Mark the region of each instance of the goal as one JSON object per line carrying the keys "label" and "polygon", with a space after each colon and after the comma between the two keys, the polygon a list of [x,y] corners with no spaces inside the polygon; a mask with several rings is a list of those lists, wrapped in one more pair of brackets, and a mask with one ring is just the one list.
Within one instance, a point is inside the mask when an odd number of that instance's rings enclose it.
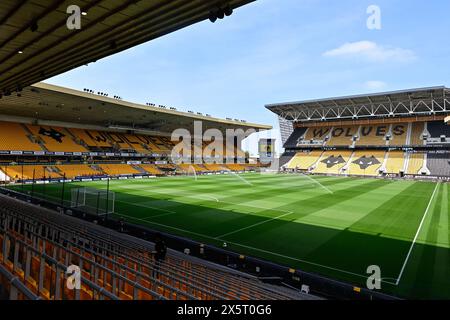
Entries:
{"label": "goal", "polygon": [[71,190],[71,208],[75,208],[83,211],[87,213],[98,215],[106,215],[114,213],[115,197],[115,193],[111,191],[102,190],[91,188],[84,187],[82,188],[76,188]]}

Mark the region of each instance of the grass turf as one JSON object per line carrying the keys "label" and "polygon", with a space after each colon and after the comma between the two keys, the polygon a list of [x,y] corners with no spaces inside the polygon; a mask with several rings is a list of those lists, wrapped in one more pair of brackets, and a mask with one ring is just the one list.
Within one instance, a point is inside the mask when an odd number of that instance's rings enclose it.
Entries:
{"label": "grass turf", "polygon": [[[410,298],[450,299],[450,227],[448,206],[450,193],[449,184],[425,182],[337,177],[265,174],[230,174],[193,177],[173,177],[139,180],[111,180],[110,189],[116,193],[115,214],[135,223],[219,246],[226,242],[229,248],[240,253],[259,257],[288,266],[365,286],[367,266],[378,265],[381,269],[382,291]],[[61,185],[47,185],[35,185],[35,194],[41,194],[45,191],[47,197],[60,198]],[[84,186],[106,190],[106,181],[66,184],[66,199],[70,199],[70,188]]]}

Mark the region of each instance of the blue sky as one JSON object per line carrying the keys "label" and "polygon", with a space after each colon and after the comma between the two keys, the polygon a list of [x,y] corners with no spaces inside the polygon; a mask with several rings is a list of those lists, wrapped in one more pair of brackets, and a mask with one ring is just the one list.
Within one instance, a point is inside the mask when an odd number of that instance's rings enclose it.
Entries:
{"label": "blue sky", "polygon": [[[148,102],[201,112],[224,118],[231,117],[275,126],[274,132],[262,135],[279,138],[277,117],[265,109],[264,104],[272,103],[438,85],[450,86],[450,43],[448,39],[450,28],[450,1],[446,0],[337,0],[259,0],[236,10],[233,15],[215,23],[205,21],[158,39],[53,78],[46,82],[82,90],[86,87],[122,97],[126,100],[144,104]],[[370,5],[377,5],[381,10],[381,30],[368,30],[366,23],[369,16],[366,11]],[[252,153],[257,151],[254,145],[249,149]],[[255,136],[250,140],[253,144],[258,140]]]}

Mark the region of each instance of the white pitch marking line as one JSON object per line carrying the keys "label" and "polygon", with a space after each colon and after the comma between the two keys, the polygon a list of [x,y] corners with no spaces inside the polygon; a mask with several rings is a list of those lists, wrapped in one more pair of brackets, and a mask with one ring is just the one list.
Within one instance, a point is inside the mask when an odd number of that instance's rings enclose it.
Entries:
{"label": "white pitch marking line", "polygon": [[439,186],[440,186],[440,183],[437,183],[429,202],[423,216],[412,243],[411,244],[410,248],[407,255],[402,267],[399,275],[396,281],[396,285],[398,285],[400,281],[408,261],[411,253],[418,237],[421,230],[423,224],[430,208],[436,192],[437,191]]}
{"label": "white pitch marking line", "polygon": [[[344,273],[363,278],[367,278],[367,275],[362,275],[355,273],[336,268],[331,267],[316,263],[311,262],[304,260],[288,256],[257,248],[240,244],[234,242],[228,241],[226,242],[240,247],[246,248],[257,251],[284,258],[320,267]],[[210,236],[194,232],[179,228],[151,221],[149,221],[139,218],[137,218],[124,214],[115,213],[120,216],[124,216],[136,220],[143,221],[147,223],[152,224],[171,229],[199,236],[207,239],[216,240],[220,240]],[[382,280],[380,281],[389,284],[395,284],[392,282]],[[224,241],[226,240],[220,239]]]}
{"label": "white pitch marking line", "polygon": [[239,229],[234,231],[217,236],[215,239],[219,239],[227,236],[233,234],[237,233],[241,231],[249,229],[263,224],[270,222],[274,220],[280,219],[286,216],[293,214],[295,212],[289,212],[282,215],[256,223],[252,225],[245,227]]}

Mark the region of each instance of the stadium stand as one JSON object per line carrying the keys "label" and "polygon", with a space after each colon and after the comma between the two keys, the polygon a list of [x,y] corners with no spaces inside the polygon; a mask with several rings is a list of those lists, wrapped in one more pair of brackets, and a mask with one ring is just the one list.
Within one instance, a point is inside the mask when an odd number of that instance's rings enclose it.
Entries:
{"label": "stadium stand", "polygon": [[19,151],[42,151],[41,147],[30,138],[27,134],[23,127],[19,124],[15,123],[4,122],[0,122],[0,150]]}
{"label": "stadium stand", "polygon": [[[62,300],[66,299],[83,300],[101,299],[112,300],[122,299],[161,300],[169,299],[178,300],[218,300],[239,299],[243,300],[312,299],[309,295],[298,293],[288,289],[267,285],[248,275],[241,273],[169,250],[167,257],[156,270],[153,254],[153,244],[99,226],[28,204],[0,195],[0,249],[0,277],[15,277],[24,285],[17,287],[6,285],[9,297],[23,299]],[[80,265],[81,273],[81,290],[70,290],[65,284],[68,276],[66,270],[72,264]]]}
{"label": "stadium stand", "polygon": [[339,126],[341,127],[336,127],[332,129],[330,135],[330,139],[327,143],[328,146],[343,146],[352,145],[353,141],[353,137],[357,134],[359,127],[357,126]]}
{"label": "stadium stand", "polygon": [[359,137],[355,145],[362,146],[360,145],[369,146],[373,146],[384,145],[387,143],[384,139],[389,129],[389,125],[379,125],[367,126],[365,125],[360,127],[359,133]]}
{"label": "stadium stand", "polygon": [[406,173],[409,175],[416,175],[420,174],[420,171],[423,167],[424,163],[424,158],[425,154],[423,153],[413,153],[409,155],[408,168]]}
{"label": "stadium stand", "polygon": [[441,136],[445,136],[450,139],[450,126],[446,124],[442,121],[431,121],[427,123],[427,129],[430,134],[431,139],[432,138],[440,138]]}
{"label": "stadium stand", "polygon": [[316,167],[313,171],[314,173],[335,174],[339,174],[341,169],[347,164],[351,157],[353,152],[351,151],[325,151],[322,155]]}
{"label": "stadium stand", "polygon": [[414,122],[413,124],[412,122],[411,132],[411,136],[409,145],[415,146],[419,146],[424,144],[424,141],[422,137],[423,136],[424,128],[424,122]]}
{"label": "stadium stand", "polygon": [[390,140],[389,144],[392,146],[394,145],[398,146],[402,146],[407,145],[407,141],[408,135],[409,125],[407,124],[392,124],[389,134],[390,136]]}
{"label": "stadium stand", "polygon": [[430,171],[432,176],[450,176],[450,153],[430,153],[430,151],[427,155],[427,167]]}
{"label": "stadium stand", "polygon": [[[156,175],[160,175],[164,174],[156,165],[150,164],[141,164],[136,167],[138,167],[142,168],[145,172],[151,174]],[[135,169],[139,170],[138,168]]]}
{"label": "stadium stand", "polygon": [[305,135],[307,128],[296,128],[289,138],[286,141],[284,145],[284,148],[293,148],[297,147],[297,145],[302,137]]}
{"label": "stadium stand", "polygon": [[379,175],[379,170],[384,160],[385,155],[385,151],[369,150],[365,150],[361,151],[355,151],[350,161],[350,165],[346,173],[353,175],[358,175],[375,176]]}
{"label": "stadium stand", "polygon": [[67,134],[63,128],[42,126],[37,126],[27,125],[26,127],[28,128],[32,135],[42,142],[42,146],[48,151],[61,152],[84,152],[88,150],[82,146],[74,142],[69,134]]}
{"label": "stadium stand", "polygon": [[64,176],[69,179],[73,179],[76,177],[86,177],[91,176],[102,175],[102,172],[95,170],[91,167],[88,165],[83,164],[81,165],[71,164],[69,165],[57,165],[56,168],[60,170],[59,171],[62,176]]}
{"label": "stadium stand", "polygon": [[405,163],[405,159],[404,152],[402,151],[391,151],[387,153],[386,171],[384,171],[388,174],[400,174],[400,173],[404,168]]}
{"label": "stadium stand", "polygon": [[138,170],[127,164],[99,164],[99,168],[104,172],[109,175],[113,176],[128,175],[137,174],[141,174]]}
{"label": "stadium stand", "polygon": [[294,169],[307,170],[317,162],[320,158],[322,154],[322,151],[314,151],[307,153],[303,153],[301,152],[297,153],[287,165],[289,169]]}

